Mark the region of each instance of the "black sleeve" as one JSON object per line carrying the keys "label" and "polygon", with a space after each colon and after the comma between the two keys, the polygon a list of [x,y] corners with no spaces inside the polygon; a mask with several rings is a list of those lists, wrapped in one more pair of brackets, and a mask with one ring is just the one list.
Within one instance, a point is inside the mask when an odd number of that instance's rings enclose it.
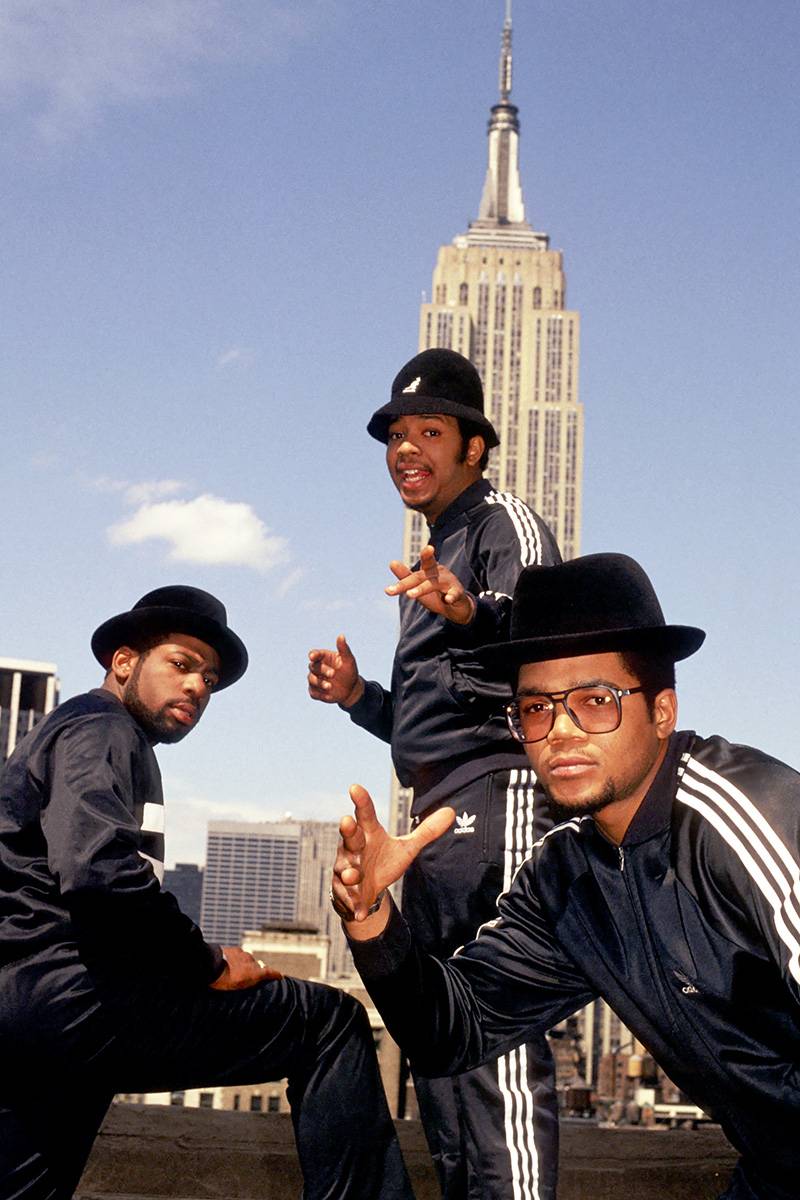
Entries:
{"label": "black sleeve", "polygon": [[364,693],[360,700],[346,711],[353,722],[387,743],[391,742],[393,719],[393,704],[391,694],[378,683],[374,681],[366,681]]}
{"label": "black sleeve", "polygon": [[561,562],[561,556],[555,539],[545,522],[520,499],[509,494],[503,494],[491,508],[491,516],[476,528],[471,538],[468,553],[474,576],[471,581],[462,581],[474,595],[477,605],[473,620],[463,627],[449,622],[448,641],[453,646],[473,647],[505,640],[509,637],[512,598],[520,572],[529,565],[554,565]]}
{"label": "black sleeve", "polygon": [[695,873],[702,874],[705,903],[711,918],[735,940],[742,929],[748,941],[763,947],[780,972],[797,1011],[800,1001],[800,776],[794,770],[747,747],[733,746],[721,739],[709,739],[705,753],[687,756],[676,799],[694,814],[691,836],[683,840],[690,849]]}
{"label": "black sleeve", "polygon": [[125,715],[82,719],[63,730],[49,749],[48,798],[42,812],[42,830],[47,843],[48,865],[70,914],[81,953],[90,969],[101,975],[148,971],[196,982],[212,982],[224,965],[219,947],[208,945],[193,922],[180,910],[173,896],[162,890],[149,861],[141,854],[142,834],[135,814],[154,793],[160,802],[160,785],[154,756]]}
{"label": "black sleeve", "polygon": [[350,944],[356,966],[391,1035],[407,1053],[416,1071],[428,1075],[452,1075],[472,1068],[543,1032],[596,997],[593,988],[554,940],[537,902],[533,868],[525,863],[509,892],[499,900],[499,919],[484,926],[475,939],[445,963],[419,951],[402,916],[394,909],[388,927],[378,939]]}

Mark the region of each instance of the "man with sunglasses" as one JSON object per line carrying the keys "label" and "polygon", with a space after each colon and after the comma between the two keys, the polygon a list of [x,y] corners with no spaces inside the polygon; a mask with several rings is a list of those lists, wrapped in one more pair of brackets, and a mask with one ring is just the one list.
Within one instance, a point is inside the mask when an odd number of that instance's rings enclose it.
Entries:
{"label": "man with sunglasses", "polygon": [[[602,554],[523,572],[514,595],[510,642],[479,652],[487,663],[504,662],[517,690],[506,715],[562,823],[540,841],[499,903],[499,917],[445,964],[421,953],[387,894],[377,897],[404,869],[415,849],[381,830],[365,790],[352,789],[357,816],[344,818],[333,888],[363,978],[390,1031],[422,1072],[449,1075],[519,1043],[601,995],[653,1054],[673,1081],[719,1122],[741,1156],[724,1200],[797,1200],[800,1153],[800,775],[757,750],[676,730],[674,663],[697,651],[705,635],[697,628],[666,624],[650,581],[639,565],[623,555]],[[448,825],[441,810],[424,833],[437,835]],[[536,1196],[524,1179],[513,1196]]]}

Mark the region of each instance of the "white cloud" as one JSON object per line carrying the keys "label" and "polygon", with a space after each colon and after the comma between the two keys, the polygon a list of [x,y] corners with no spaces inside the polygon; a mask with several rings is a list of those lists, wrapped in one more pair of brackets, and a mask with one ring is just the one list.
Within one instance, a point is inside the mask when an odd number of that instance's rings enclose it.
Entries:
{"label": "white cloud", "polygon": [[233,346],[219,355],[216,360],[216,366],[220,369],[235,365],[245,367],[251,365],[255,360],[256,354],[251,348],[240,346]]}
{"label": "white cloud", "polygon": [[79,478],[83,484],[94,490],[110,493],[123,493],[123,498],[126,503],[136,505],[148,502],[186,490],[187,485],[181,481],[173,480],[163,480],[143,481],[136,483],[104,475],[91,478],[79,472]]}
{"label": "white cloud", "polygon": [[305,0],[301,6],[289,0],[153,0],[2,0],[0,7],[0,97],[7,105],[24,107],[42,139],[57,143],[94,124],[108,109],[179,94],[191,89],[200,70],[212,63],[234,60],[259,62],[282,52],[287,45],[311,35],[335,8],[338,0]]}
{"label": "white cloud", "polygon": [[276,593],[279,598],[285,597],[288,593],[306,574],[305,570],[301,567],[295,567],[286,574],[276,589]]}
{"label": "white cloud", "polygon": [[145,481],[135,484],[124,485],[124,498],[127,503],[135,505],[147,503],[185,490],[186,485],[180,481],[174,480],[162,480],[158,481]]}
{"label": "white cloud", "polygon": [[207,494],[189,500],[172,500],[142,504],[133,515],[111,526],[107,532],[113,545],[136,544],[155,539],[163,540],[170,544],[169,558],[174,561],[208,564],[243,565],[263,572],[288,559],[288,544],[285,538],[272,535],[250,505]]}
{"label": "white cloud", "polygon": [[125,491],[130,485],[128,481],[119,479],[104,475],[98,476],[89,476],[82,472],[78,472],[78,478],[83,485],[93,490],[111,493],[116,493]]}

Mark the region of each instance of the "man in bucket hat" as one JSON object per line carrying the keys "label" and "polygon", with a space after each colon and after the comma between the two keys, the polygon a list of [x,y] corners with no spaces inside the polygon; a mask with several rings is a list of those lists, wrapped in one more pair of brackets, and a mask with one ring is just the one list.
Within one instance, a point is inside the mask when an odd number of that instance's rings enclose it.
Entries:
{"label": "man in bucket hat", "polygon": [[[366,1013],[352,998],[334,989],[282,977],[241,949],[210,945],[169,894],[160,890],[164,856],[161,780],[152,746],[178,741],[196,727],[212,695],[237,681],[247,668],[247,649],[227,624],[226,609],[216,598],[196,588],[170,585],[146,594],[132,609],[103,623],[92,637],[92,650],[107,673],[101,687],[63,703],[22,740],[0,776],[0,1195],[3,1200],[67,1200],[72,1194],[113,1093],[159,1091],[287,1078],[306,1198],[412,1198],[385,1102]],[[42,1105],[42,1084],[57,1103]]]}
{"label": "man in bucket hat", "polygon": [[[389,402],[374,413],[366,429],[386,446],[387,467],[405,505],[425,515],[431,538],[415,568],[394,561],[390,567],[398,581],[386,592],[400,596],[401,624],[390,690],[362,678],[344,636],[335,649],[310,651],[308,686],[313,699],[341,704],[353,721],[391,744],[394,765],[402,785],[413,789],[413,824],[444,805],[456,807],[459,815],[453,831],[421,854],[404,880],[403,912],[425,949],[445,959],[495,913],[497,896],[507,887],[514,869],[551,824],[545,805],[535,801],[533,774],[498,709],[509,688],[502,676],[463,655],[457,664],[452,650],[495,637],[507,625],[511,594],[521,569],[531,563],[554,563],[561,559],[550,530],[521,499],[492,487],[482,476],[489,449],[498,445],[497,432],[484,414],[480,374],[466,358],[449,349],[428,349],[412,358],[394,378]],[[534,1169],[540,1181],[539,1200],[555,1196],[557,1156],[557,1116],[551,1056],[543,1035],[534,1042],[457,1079],[415,1079],[419,1109],[446,1200],[506,1200],[517,1173]],[[524,1124],[514,1118],[521,1110],[528,1115]]]}
{"label": "man in bucket hat", "polygon": [[[800,1157],[800,775],[757,750],[676,730],[674,663],[697,651],[705,635],[697,628],[666,624],[651,583],[640,566],[623,555],[600,554],[522,573],[515,593],[509,642],[484,649],[484,660],[502,664],[514,679],[515,697],[506,710],[511,731],[524,744],[537,776],[563,822],[539,842],[499,904],[499,918],[481,929],[476,939],[443,965],[421,953],[387,893],[371,914],[372,902],[402,871],[416,849],[382,831],[364,789],[353,788],[356,817],[345,817],[333,888],[361,973],[391,1032],[424,1073],[458,1072],[523,1041],[601,995],[651,1052],[674,1082],[719,1122],[741,1155],[725,1200],[797,1200]],[[437,834],[448,818],[439,811],[427,832]]]}

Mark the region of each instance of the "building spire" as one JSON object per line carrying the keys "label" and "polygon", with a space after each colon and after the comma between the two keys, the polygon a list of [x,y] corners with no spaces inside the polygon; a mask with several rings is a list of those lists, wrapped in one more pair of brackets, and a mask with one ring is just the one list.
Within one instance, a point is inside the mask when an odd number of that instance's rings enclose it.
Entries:
{"label": "building spire", "polygon": [[506,0],[506,10],[502,36],[499,76],[500,103],[507,103],[511,92],[512,82],[512,33],[511,0]]}
{"label": "building spire", "polygon": [[535,245],[544,250],[548,245],[547,235],[535,232],[527,222],[518,164],[519,132],[518,108],[510,101],[512,82],[512,31],[511,0],[505,0],[505,17],[503,25],[499,66],[499,101],[491,108],[488,126],[488,166],[477,220],[471,221],[467,233],[459,238],[467,244],[494,244]]}

